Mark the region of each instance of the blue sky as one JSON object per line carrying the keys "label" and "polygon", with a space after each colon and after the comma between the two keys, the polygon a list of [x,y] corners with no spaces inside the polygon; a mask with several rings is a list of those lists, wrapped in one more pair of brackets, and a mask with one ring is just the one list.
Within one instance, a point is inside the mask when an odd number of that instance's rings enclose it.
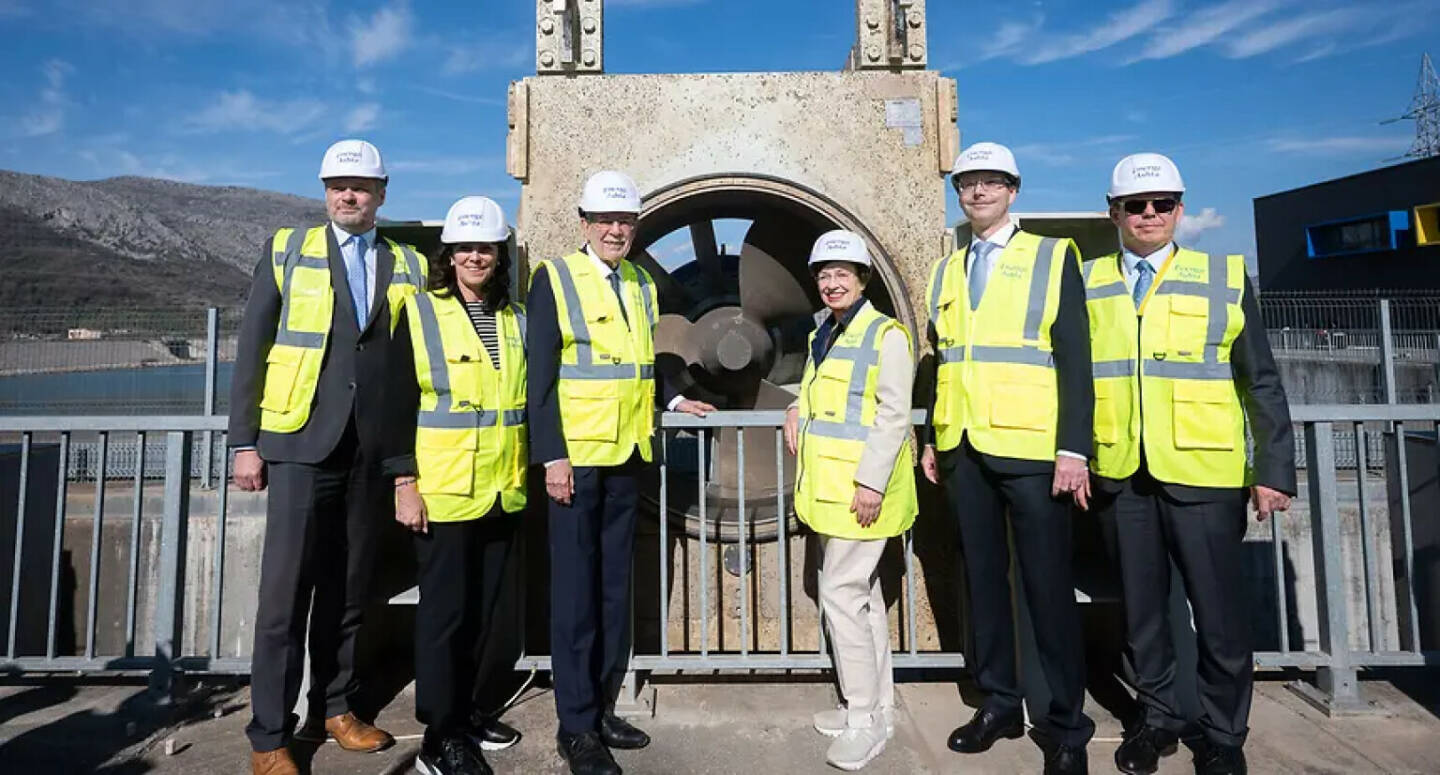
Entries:
{"label": "blue sky", "polygon": [[[326,144],[345,135],[365,136],[382,147],[392,172],[387,218],[438,218],[459,195],[485,192],[513,209],[520,186],[504,173],[506,83],[533,73],[533,3],[526,0],[330,2],[323,0],[0,0],[0,67],[0,168],[79,179],[138,174],[319,196],[315,168]],[[1254,252],[1252,197],[1374,167],[1410,148],[1413,124],[1378,124],[1405,111],[1412,97],[1421,54],[1437,39],[1440,0],[1220,0],[1061,1],[929,0],[930,65],[959,80],[961,138],[1003,142],[1015,149],[1026,181],[1017,210],[1099,210],[1111,166],[1127,152],[1156,149],[1174,157],[1188,181],[1189,241],[1202,248]],[[607,0],[606,66],[610,73],[839,69],[854,36],[851,0]]]}

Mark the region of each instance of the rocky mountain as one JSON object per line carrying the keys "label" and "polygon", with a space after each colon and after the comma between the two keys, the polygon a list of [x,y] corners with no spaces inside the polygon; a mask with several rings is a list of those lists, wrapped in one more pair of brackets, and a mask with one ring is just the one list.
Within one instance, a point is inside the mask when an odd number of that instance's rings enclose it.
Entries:
{"label": "rocky mountain", "polygon": [[77,181],[0,171],[0,261],[6,280],[0,284],[0,307],[64,307],[83,305],[112,307],[235,306],[243,302],[262,241],[278,227],[319,222],[325,217],[322,201],[241,187],[204,186],[150,178],[124,177],[93,181]]}

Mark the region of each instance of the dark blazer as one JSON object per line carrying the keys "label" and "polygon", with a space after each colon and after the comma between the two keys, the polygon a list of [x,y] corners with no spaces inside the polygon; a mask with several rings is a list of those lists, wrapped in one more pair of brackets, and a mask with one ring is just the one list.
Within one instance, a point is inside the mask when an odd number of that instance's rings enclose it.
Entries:
{"label": "dark blazer", "polygon": [[[543,463],[569,457],[561,421],[557,389],[562,339],[558,323],[556,307],[547,272],[543,265],[535,268],[527,301],[527,416],[531,463]],[[657,409],[662,410],[680,393],[656,369]]]}
{"label": "dark blazer", "polygon": [[273,275],[270,240],[264,243],[241,326],[232,383],[228,445],[233,446],[255,446],[266,462],[320,463],[337,447],[353,417],[362,455],[378,470],[387,444],[383,432],[387,369],[391,363],[392,346],[409,347],[408,341],[392,345],[386,289],[391,281],[395,259],[386,241],[377,238],[375,294],[364,331],[357,326],[344,263],[332,229],[327,228],[328,256],[335,306],[315,397],[307,424],[294,433],[261,432],[259,403],[265,379],[266,359],[278,326],[281,300]]}
{"label": "dark blazer", "polygon": [[[1089,457],[1093,448],[1094,395],[1088,315],[1083,278],[1077,254],[1072,250],[1066,257],[1062,271],[1057,315],[1050,331],[1058,389],[1057,450],[1065,450]],[[994,456],[976,452],[987,467],[997,473],[1017,475],[1049,473],[1053,470],[1054,460],[1038,461]],[[920,368],[925,372],[916,382],[926,386],[927,395],[922,398],[933,416],[934,404],[935,373],[938,363],[933,355],[937,348],[937,333],[932,320],[927,325],[927,335],[932,355],[921,362]],[[934,427],[932,423],[925,429],[929,443],[933,443]]]}
{"label": "dark blazer", "polygon": [[[1231,362],[1235,385],[1245,412],[1254,445],[1251,462],[1254,473],[1254,482],[1293,496],[1297,491],[1294,438],[1287,398],[1272,353],[1253,287],[1245,277],[1241,305],[1245,320],[1243,328],[1232,345]],[[1234,498],[1234,488],[1212,488],[1160,483],[1167,496],[1182,502],[1211,502]],[[1094,476],[1098,489],[1108,494],[1120,491],[1120,482]]]}

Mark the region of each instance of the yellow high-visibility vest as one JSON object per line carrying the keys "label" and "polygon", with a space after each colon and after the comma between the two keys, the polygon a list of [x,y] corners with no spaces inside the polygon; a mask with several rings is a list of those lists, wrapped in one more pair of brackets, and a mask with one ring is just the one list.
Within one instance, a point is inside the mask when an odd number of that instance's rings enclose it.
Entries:
{"label": "yellow high-visibility vest", "polygon": [[[266,369],[261,401],[260,429],[272,433],[291,433],[301,430],[308,420],[315,397],[334,309],[334,295],[329,270],[327,224],[304,230],[281,228],[271,240],[272,270],[282,302],[274,342],[266,357]],[[392,333],[405,299],[424,290],[428,268],[424,257],[411,247],[386,238],[395,262],[390,283],[386,290]]]}
{"label": "yellow high-visibility vest", "polygon": [[1041,237],[1017,230],[994,264],[977,310],[971,310],[966,273],[968,245],[933,266],[927,292],[930,318],[937,332],[936,396],[932,419],[937,450],[956,449],[965,437],[979,452],[1000,457],[1047,461],[1055,459],[1058,418],[1058,391],[1050,331],[1058,313],[1061,281],[1067,253],[1079,253],[1070,239]]}
{"label": "yellow high-visibility vest", "polygon": [[658,321],[658,300],[654,283],[645,271],[627,260],[619,262],[620,287],[626,301],[624,312],[613,288],[600,273],[594,259],[582,250],[559,259],[540,262],[548,271],[562,341],[557,388],[562,428],[572,466],[613,466],[625,463],[637,449],[644,461],[651,461],[655,416],[655,398],[653,330]]}
{"label": "yellow high-visibility vest", "polygon": [[1121,480],[1139,470],[1142,445],[1149,473],[1162,482],[1203,487],[1238,487],[1248,484],[1244,413],[1235,386],[1230,357],[1233,343],[1246,322],[1241,304],[1246,272],[1241,255],[1206,254],[1181,247],[1158,273],[1140,317],[1124,281],[1118,253],[1085,264],[1084,271],[1091,336],[1095,396],[1095,474]]}
{"label": "yellow high-visibility vest", "polygon": [[[812,358],[807,359],[799,399],[800,434],[795,489],[795,510],[800,519],[820,534],[847,539],[880,539],[898,535],[910,528],[918,511],[913,444],[908,437],[900,449],[884,492],[878,519],[868,527],[861,528],[850,509],[857,486],[855,476],[869,430],[873,426],[877,407],[876,391],[882,336],[895,328],[909,336],[902,324],[876,311],[868,302],[864,301],[817,368]],[[815,334],[810,335],[812,350]]]}
{"label": "yellow high-visibility vest", "polygon": [[496,370],[461,301],[453,296],[441,297],[432,292],[415,296],[405,305],[420,396],[414,453],[418,472],[417,487],[425,503],[429,521],[440,522],[464,521],[486,516],[498,496],[504,512],[520,512],[526,504],[527,457],[525,320],[523,308],[513,302],[495,313],[499,366]]}

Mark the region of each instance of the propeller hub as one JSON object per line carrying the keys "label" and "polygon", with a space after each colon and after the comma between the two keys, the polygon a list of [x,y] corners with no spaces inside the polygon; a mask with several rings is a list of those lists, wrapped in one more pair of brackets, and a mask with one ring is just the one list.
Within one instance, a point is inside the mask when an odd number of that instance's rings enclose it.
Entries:
{"label": "propeller hub", "polygon": [[741,371],[750,365],[755,350],[745,336],[733,329],[726,332],[722,337],[716,347],[716,356],[721,366],[730,371]]}

